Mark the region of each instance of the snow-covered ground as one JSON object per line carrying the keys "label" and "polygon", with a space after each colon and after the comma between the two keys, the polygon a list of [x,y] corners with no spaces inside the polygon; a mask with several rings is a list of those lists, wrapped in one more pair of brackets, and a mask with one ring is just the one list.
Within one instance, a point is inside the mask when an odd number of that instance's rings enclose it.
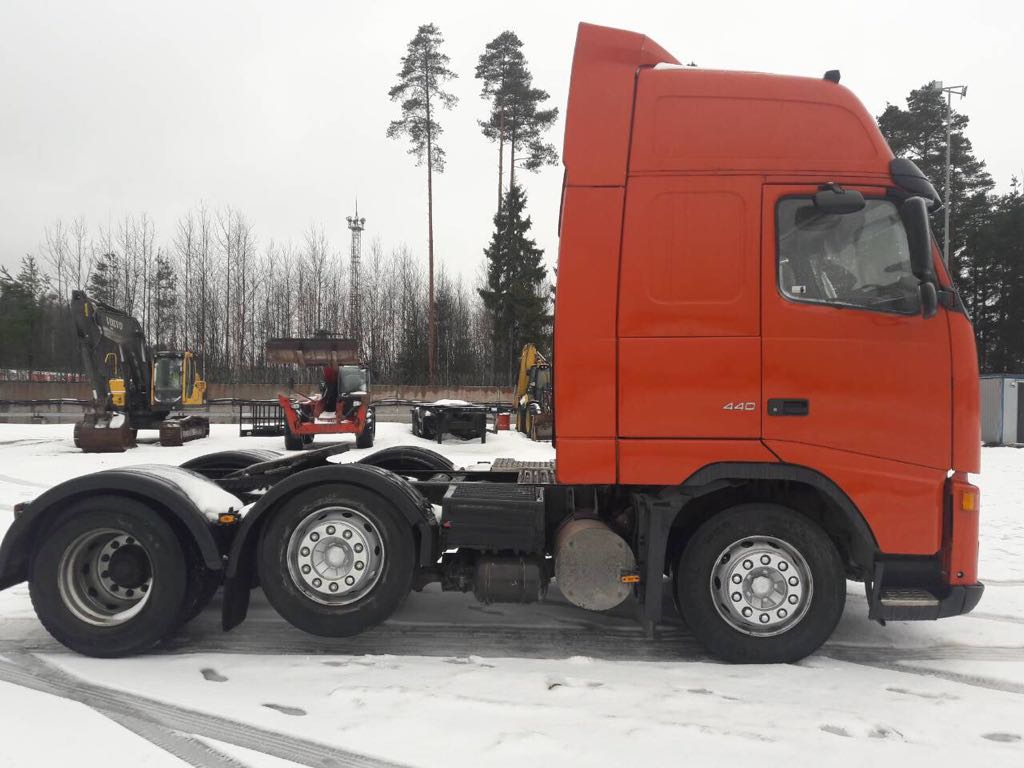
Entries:
{"label": "snow-covered ground", "polygon": [[[230,633],[220,633],[216,603],[156,654],[107,662],[66,654],[37,624],[23,584],[0,594],[0,766],[73,764],[80,765],[342,766],[399,763],[418,766],[682,764],[699,766],[747,764],[836,765],[895,764],[940,766],[986,761],[996,766],[1024,764],[1024,556],[1024,451],[992,448],[983,450],[982,578],[990,586],[975,614],[933,623],[891,623],[886,629],[868,621],[862,588],[853,584],[845,615],[834,637],[819,653],[796,665],[734,668],[705,657],[683,625],[674,619],[653,641],[644,638],[625,607],[608,615],[583,612],[552,594],[550,602],[531,606],[479,606],[470,598],[427,590],[412,595],[388,623],[357,638],[329,642],[289,628],[257,594],[245,624]],[[207,452],[238,446],[280,448],[280,438],[238,438],[235,427],[214,425],[211,437],[176,449],[144,444],[122,455],[83,455],[72,447],[70,426],[0,425],[0,533],[8,526],[12,506],[65,479],[101,468],[159,462],[177,463]],[[551,459],[552,449],[509,432],[488,436],[487,444],[447,441],[441,450],[463,465],[502,456]],[[376,448],[404,443],[438,447],[410,435],[408,425],[380,423]],[[367,453],[354,450],[339,457],[347,462]]]}

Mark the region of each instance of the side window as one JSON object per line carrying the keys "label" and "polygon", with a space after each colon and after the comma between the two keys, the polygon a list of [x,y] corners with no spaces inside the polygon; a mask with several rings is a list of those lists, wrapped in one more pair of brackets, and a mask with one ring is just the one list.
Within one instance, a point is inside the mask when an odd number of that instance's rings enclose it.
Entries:
{"label": "side window", "polygon": [[919,281],[912,275],[907,237],[897,206],[890,200],[868,199],[863,210],[845,215],[820,212],[809,197],[780,199],[777,208],[778,258],[778,285],[783,295],[792,300],[907,314],[920,312]]}

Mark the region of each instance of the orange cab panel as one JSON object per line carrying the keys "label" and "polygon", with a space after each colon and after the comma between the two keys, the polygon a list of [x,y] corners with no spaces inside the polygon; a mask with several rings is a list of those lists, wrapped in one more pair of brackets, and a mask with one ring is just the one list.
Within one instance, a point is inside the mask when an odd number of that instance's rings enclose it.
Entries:
{"label": "orange cab panel", "polygon": [[645,440],[619,440],[620,482],[626,484],[659,485],[674,486],[682,483],[697,471],[710,463],[729,462],[758,463],[775,462],[777,458],[758,440],[668,440],[649,439]]}
{"label": "orange cab panel", "polygon": [[619,343],[619,433],[621,437],[740,438],[756,438],[760,436],[760,340],[756,337],[736,338],[622,338]]}
{"label": "orange cab panel", "polygon": [[[616,354],[615,308],[623,192],[622,188],[588,188],[566,187],[564,194],[558,267],[559,287],[555,310],[554,366],[556,434],[558,438],[615,436]],[[559,438],[560,462],[563,444]]]}
{"label": "orange cab panel", "polygon": [[741,171],[843,173],[884,171],[892,153],[879,132],[874,120],[852,92],[840,85],[818,78],[782,77],[746,72],[731,72],[686,68],[664,68],[639,72],[630,168],[630,174],[673,171]]}
{"label": "orange cab panel", "polygon": [[942,542],[942,514],[946,475],[945,471],[879,459],[813,445],[766,440],[765,444],[784,462],[805,466],[818,471],[839,486],[861,513],[870,527],[882,552],[915,555],[933,555],[940,550]]}
{"label": "orange cab panel", "polygon": [[757,336],[759,329],[759,230],[761,177],[710,176],[629,178],[623,238],[618,334],[622,337],[644,337]]}

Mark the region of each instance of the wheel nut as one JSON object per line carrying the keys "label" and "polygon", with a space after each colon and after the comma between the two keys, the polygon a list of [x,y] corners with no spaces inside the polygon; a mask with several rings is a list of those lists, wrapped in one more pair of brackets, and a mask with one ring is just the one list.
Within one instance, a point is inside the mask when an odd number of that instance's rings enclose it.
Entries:
{"label": "wheel nut", "polygon": [[357,543],[353,546],[353,550],[357,553],[361,553],[362,552],[364,548],[362,544],[361,543]]}
{"label": "wheel nut", "polygon": [[345,583],[350,586],[351,586],[355,583],[355,579],[354,577],[350,575],[345,578]]}
{"label": "wheel nut", "polygon": [[319,540],[320,536],[318,532],[314,532],[310,534],[310,539],[315,542]]}
{"label": "wheel nut", "polygon": [[771,561],[771,559],[769,555],[766,554],[761,556],[760,561],[763,565],[768,565]]}
{"label": "wheel nut", "polygon": [[322,582],[320,578],[316,578],[312,581],[314,587],[318,588],[322,586]]}
{"label": "wheel nut", "polygon": [[358,570],[363,570],[364,566],[365,565],[363,561],[356,561],[354,564],[355,569]]}
{"label": "wheel nut", "polygon": [[788,598],[788,602],[792,605],[796,605],[798,602],[798,597],[795,595],[790,595]]}
{"label": "wheel nut", "polygon": [[342,534],[343,538],[348,539],[350,539],[353,535],[351,530],[349,529],[345,529]]}
{"label": "wheel nut", "polygon": [[780,619],[785,618],[788,614],[787,610],[783,608],[782,608],[777,611],[777,615]]}
{"label": "wheel nut", "polygon": [[785,561],[780,561],[778,565],[778,569],[781,571],[785,571],[788,570],[789,566]]}
{"label": "wheel nut", "polygon": [[763,624],[767,623],[771,619],[770,618],[767,613],[762,613],[759,618],[760,622]]}
{"label": "wheel nut", "polygon": [[743,565],[744,569],[749,570],[753,568],[753,563],[749,560],[744,560]]}
{"label": "wheel nut", "polygon": [[305,557],[310,555],[310,550],[308,547],[304,547],[300,549],[300,554]]}
{"label": "wheel nut", "polygon": [[332,582],[329,586],[330,591],[334,592],[338,591],[339,587],[337,583],[336,582]]}
{"label": "wheel nut", "polygon": [[799,579],[795,576],[791,576],[789,579],[788,583],[792,586],[797,586],[799,583]]}
{"label": "wheel nut", "polygon": [[326,529],[326,533],[329,535],[333,535],[334,534],[336,530],[334,526],[328,526]]}
{"label": "wheel nut", "polygon": [[744,617],[748,617],[752,616],[753,610],[749,607],[745,607],[742,611],[742,613]]}
{"label": "wheel nut", "polygon": [[735,602],[740,602],[742,598],[742,594],[738,592],[734,592],[732,595],[732,600]]}
{"label": "wheel nut", "polygon": [[301,571],[305,574],[309,574],[311,571],[311,567],[308,565],[303,565]]}

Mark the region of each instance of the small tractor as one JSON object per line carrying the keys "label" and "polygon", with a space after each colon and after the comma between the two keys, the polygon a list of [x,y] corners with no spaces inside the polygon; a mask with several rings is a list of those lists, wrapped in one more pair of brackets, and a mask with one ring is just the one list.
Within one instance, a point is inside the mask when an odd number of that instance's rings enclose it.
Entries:
{"label": "small tractor", "polygon": [[534,441],[551,440],[553,436],[553,400],[552,371],[550,365],[534,344],[526,344],[522,350],[514,399],[517,410],[517,430],[528,435]]}
{"label": "small tractor", "polygon": [[278,401],[284,416],[284,441],[286,450],[299,450],[312,443],[317,434],[355,434],[357,448],[373,447],[375,431],[375,414],[370,402],[368,370],[359,359],[357,341],[319,333],[315,338],[281,338],[268,340],[266,346],[266,362],[323,368],[319,393],[307,395],[295,394],[278,394]]}
{"label": "small tractor", "polygon": [[92,381],[93,402],[81,421],[74,426],[74,443],[85,452],[121,452],[136,445],[138,429],[159,429],[161,446],[175,446],[209,435],[209,419],[205,416],[184,413],[185,408],[205,408],[207,384],[197,372],[194,354],[189,351],[153,351],[149,346],[139,322],[127,313],[90,298],[81,290],[72,291],[72,313],[85,367]]}

